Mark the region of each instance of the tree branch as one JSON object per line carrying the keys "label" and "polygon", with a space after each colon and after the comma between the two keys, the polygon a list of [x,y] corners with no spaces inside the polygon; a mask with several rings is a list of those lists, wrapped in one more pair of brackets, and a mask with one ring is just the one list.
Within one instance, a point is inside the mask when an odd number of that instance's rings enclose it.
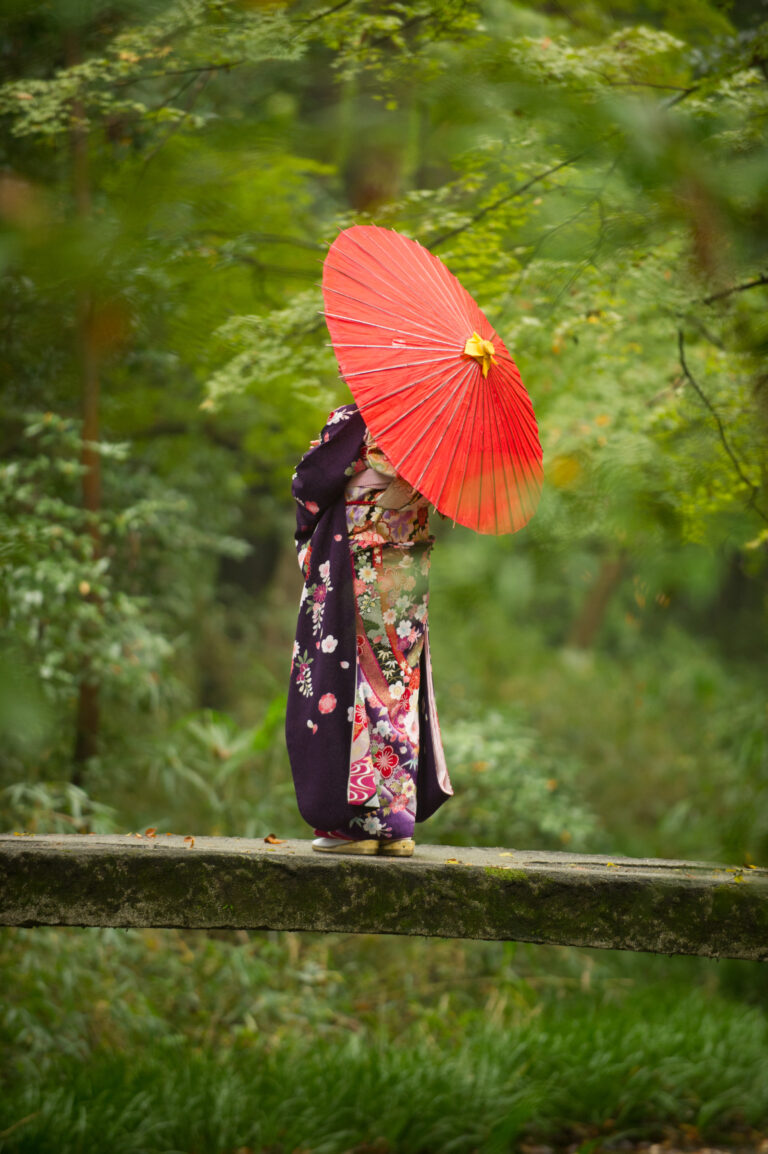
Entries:
{"label": "tree branch", "polygon": [[164,79],[175,76],[191,76],[195,77],[203,73],[215,73],[219,71],[228,71],[243,64],[245,60],[239,59],[217,64],[203,65],[198,65],[187,68],[177,69],[171,69],[155,72],[140,73],[117,80],[111,81],[111,88],[121,88],[153,79]]}
{"label": "tree branch", "polygon": [[762,274],[751,281],[736,285],[729,288],[710,295],[702,299],[702,303],[709,304],[735,293],[743,292],[753,288],[768,285],[768,274]]}
{"label": "tree branch", "polygon": [[[172,137],[185,124],[182,119],[172,124],[167,132],[149,152],[143,163],[136,182],[136,187],[141,182],[149,165]],[[198,98],[211,79],[212,73],[206,70],[201,72],[191,80],[185,83],[180,91],[174,98],[191,85],[193,89],[191,96],[184,109],[185,115],[189,115]]]}
{"label": "tree branch", "polygon": [[470,228],[485,216],[495,211],[504,204],[525,192],[535,184],[556,172],[575,163],[590,150],[586,149],[581,152],[549,168],[531,178],[491,204],[486,206],[473,215],[467,223],[450,230],[427,243],[426,247],[432,250],[454,236],[459,234]]}
{"label": "tree branch", "polygon": [[760,490],[745,474],[739,461],[728,442],[723,424],[719,415],[713,405],[691,373],[685,357],[684,336],[682,329],[678,329],[678,344],[680,364],[685,377],[709,412],[715,421],[722,446],[733,465],[735,471],[740,480],[751,491],[747,504],[752,507],[759,517],[768,524],[768,516],[757,504],[757,497]]}
{"label": "tree branch", "polygon": [[236,236],[229,232],[214,228],[204,228],[198,235],[204,237],[209,236],[220,237],[226,240],[251,240],[260,243],[290,246],[296,247],[313,252],[326,253],[328,247],[322,244],[297,237],[278,234],[255,232],[239,232]]}
{"label": "tree branch", "polygon": [[340,2],[310,18],[305,19],[298,22],[305,27],[315,23],[348,6],[353,0],[340,0]]}

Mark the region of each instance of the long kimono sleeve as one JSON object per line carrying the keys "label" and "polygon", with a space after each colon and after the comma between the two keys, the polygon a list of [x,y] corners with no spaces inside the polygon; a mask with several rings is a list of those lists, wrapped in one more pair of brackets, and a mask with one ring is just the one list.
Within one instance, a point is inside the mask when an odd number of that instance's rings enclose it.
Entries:
{"label": "long kimono sleeve", "polygon": [[322,519],[343,496],[348,477],[346,470],[359,454],[365,433],[365,425],[355,405],[346,405],[332,412],[317,442],[307,452],[298,464],[292,480],[292,494],[296,503],[296,527],[295,538],[299,561],[305,580],[308,575],[308,559],[310,555],[310,542]]}
{"label": "long kimono sleeve", "polygon": [[310,825],[329,827],[324,823],[342,824],[350,815],[347,788],[356,670],[356,641],[355,608],[344,495],[350,468],[359,457],[366,428],[356,406],[345,406],[331,414],[318,442],[300,461],[291,486],[296,505],[296,541],[304,582],[292,662],[286,717],[286,738],[300,813]]}

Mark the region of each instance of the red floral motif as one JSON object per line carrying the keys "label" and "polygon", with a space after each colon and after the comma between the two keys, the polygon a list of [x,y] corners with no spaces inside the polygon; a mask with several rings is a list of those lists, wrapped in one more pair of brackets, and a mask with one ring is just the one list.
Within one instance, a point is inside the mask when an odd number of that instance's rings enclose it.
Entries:
{"label": "red floral motif", "polygon": [[319,511],[319,505],[315,502],[310,500],[305,502],[305,509],[312,514],[317,514]]}
{"label": "red floral motif", "polygon": [[334,694],[327,693],[320,697],[318,704],[319,711],[323,714],[328,714],[334,711],[338,702]]}
{"label": "red floral motif", "polygon": [[373,753],[372,758],[375,768],[384,778],[388,778],[396,767],[398,763],[398,758],[391,745],[387,745]]}
{"label": "red floral motif", "polygon": [[314,590],[313,599],[316,603],[321,603],[325,601],[327,596],[327,590],[325,585],[320,585]]}

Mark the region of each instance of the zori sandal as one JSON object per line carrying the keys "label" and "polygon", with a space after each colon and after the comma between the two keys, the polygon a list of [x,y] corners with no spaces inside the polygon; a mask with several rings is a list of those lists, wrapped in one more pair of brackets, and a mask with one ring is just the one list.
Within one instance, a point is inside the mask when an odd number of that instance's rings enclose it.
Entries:
{"label": "zori sandal", "polygon": [[413,856],[416,841],[412,838],[403,838],[401,839],[386,841],[380,841],[378,844],[378,853],[383,856],[400,857],[408,857]]}
{"label": "zori sandal", "polygon": [[335,837],[317,837],[312,842],[312,849],[317,852],[344,855],[376,855],[380,844],[374,839],[353,840]]}

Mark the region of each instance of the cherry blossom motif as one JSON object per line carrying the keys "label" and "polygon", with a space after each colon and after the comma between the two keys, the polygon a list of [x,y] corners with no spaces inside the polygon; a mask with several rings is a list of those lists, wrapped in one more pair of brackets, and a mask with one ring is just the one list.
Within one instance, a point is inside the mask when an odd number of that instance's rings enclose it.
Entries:
{"label": "cherry blossom motif", "polygon": [[334,652],[338,645],[338,640],[330,634],[324,638],[321,643],[321,648],[324,653],[330,653]]}
{"label": "cherry blossom motif", "polygon": [[321,579],[325,584],[329,584],[330,572],[330,561],[325,561],[319,565],[319,574]]}
{"label": "cherry blossom motif", "polygon": [[384,778],[388,778],[396,767],[398,763],[398,758],[390,744],[373,752],[372,758],[375,768]]}
{"label": "cherry blossom motif", "polygon": [[305,649],[304,653],[298,654],[295,660],[297,664],[295,682],[300,693],[306,697],[311,697],[313,692],[312,679],[311,671],[310,667],[315,659],[310,657]]}
{"label": "cherry blossom motif", "polygon": [[307,511],[314,515],[319,513],[319,505],[315,502],[310,500],[305,502],[305,507]]}
{"label": "cherry blossom motif", "polygon": [[334,694],[330,693],[326,693],[320,697],[318,704],[319,711],[323,714],[330,714],[336,708],[337,700]]}
{"label": "cherry blossom motif", "polygon": [[327,425],[334,425],[341,422],[349,420],[351,413],[350,409],[341,406],[331,411],[327,421]]}

